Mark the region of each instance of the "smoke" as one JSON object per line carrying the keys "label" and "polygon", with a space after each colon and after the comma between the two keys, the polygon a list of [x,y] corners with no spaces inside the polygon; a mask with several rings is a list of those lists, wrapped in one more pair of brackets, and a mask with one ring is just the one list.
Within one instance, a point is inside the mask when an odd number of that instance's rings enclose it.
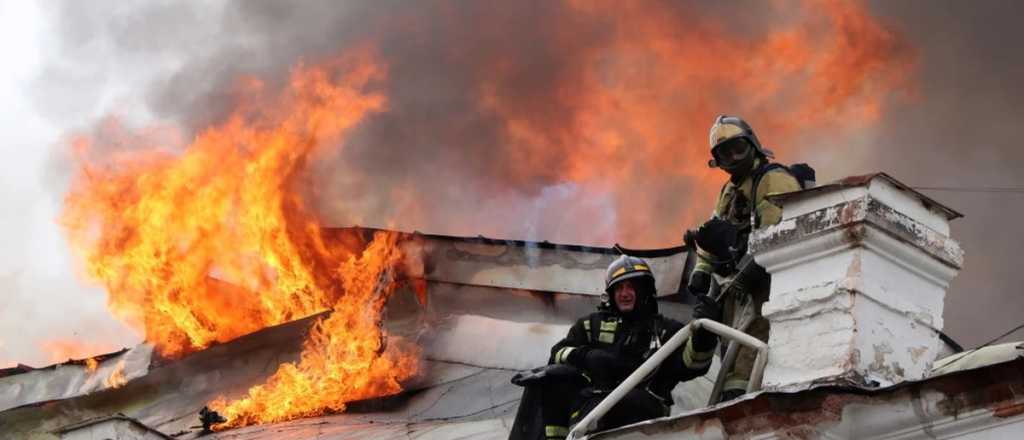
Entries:
{"label": "smoke", "polygon": [[[705,216],[721,176],[706,169],[706,127],[718,112],[737,112],[748,116],[781,153],[802,151],[788,141],[828,130],[847,132],[878,116],[883,93],[901,90],[911,56],[896,34],[873,22],[861,7],[834,2],[793,3],[779,7],[741,2],[710,7],[702,3],[531,1],[494,6],[475,2],[430,1],[413,8],[404,2],[306,2],[300,8],[269,1],[224,3],[208,10],[161,3],[107,8],[59,3],[57,20],[69,61],[49,65],[40,80],[44,85],[92,72],[138,72],[125,81],[146,111],[128,113],[134,120],[176,121],[193,134],[223,117],[237,102],[240,76],[280,83],[297,64],[318,62],[364,44],[372,45],[387,65],[389,110],[365,124],[343,150],[334,150],[312,166],[317,178],[313,196],[327,223],[385,226],[452,234],[485,235],[607,245],[619,240],[634,246],[658,246],[677,243],[682,229]],[[557,204],[543,203],[546,188],[569,183],[579,188]],[[595,212],[592,197],[611,200],[615,212]],[[618,218],[614,226],[601,228],[555,226],[608,224],[589,215]],[[40,102],[76,100],[75,94],[56,99],[46,94]],[[121,106],[107,107],[123,116]]]}
{"label": "smoke", "polygon": [[[410,8],[399,2],[352,5],[339,9],[334,3],[306,4],[299,11],[273,3],[247,2],[228,6],[223,24],[230,34],[251,43],[245,49],[229,44],[214,54],[187,61],[150,99],[150,108],[199,130],[229,101],[224,96],[238,72],[279,79],[296,63],[314,61],[363,42],[373,43],[388,66],[390,110],[366,124],[342,154],[316,163],[317,200],[328,223],[357,223],[454,234],[478,234],[607,245],[619,240],[638,247],[676,243],[683,227],[705,217],[721,176],[706,169],[706,127],[716,114],[727,111],[746,114],[783,154],[802,151],[795,139],[828,132],[847,132],[870,123],[884,105],[884,93],[901,90],[911,56],[896,34],[876,24],[858,7],[830,2],[814,2],[783,8],[743,3],[710,8],[697,3],[649,3],[515,2],[496,10],[487,4],[438,1]],[[529,219],[572,216],[595,195],[613,200],[618,224],[601,230],[580,227],[551,231]],[[546,188],[569,182],[585,190],[557,205],[538,203]],[[595,218],[577,216],[566,221],[581,227]],[[774,29],[752,18],[761,15]]]}
{"label": "smoke", "polygon": [[[0,195],[4,208],[0,213],[0,321],[0,367],[23,363],[31,365],[45,364],[50,358],[41,350],[43,341],[59,338],[108,342],[111,348],[137,342],[138,337],[120,323],[111,319],[103,303],[102,290],[85,287],[73,276],[68,248],[54,221],[60,212],[60,195],[63,191],[48,164],[49,148],[69,125],[55,124],[51,119],[42,117],[34,103],[25,96],[33,89],[44,66],[60,58],[46,58],[51,51],[44,49],[42,23],[45,17],[36,4],[27,2],[0,2],[0,49],[5,55],[5,68],[0,71],[0,101],[4,102],[4,111],[0,113],[0,132],[4,133],[0,147]],[[72,82],[53,84],[53,91],[74,89]],[[90,88],[77,83],[82,92]],[[73,106],[75,102],[67,101],[64,105]]]}
{"label": "smoke", "polygon": [[[899,23],[908,40],[919,52],[920,63],[915,98],[890,112],[879,127],[864,136],[858,168],[883,170],[911,185],[936,187],[1024,187],[1024,176],[1021,172],[1024,156],[1019,140],[1024,108],[1024,90],[1019,83],[1024,74],[1024,53],[1019,49],[1024,33],[1017,24],[1024,5],[1009,0],[970,4],[953,1],[877,2],[871,6],[887,19]],[[1024,295],[1020,294],[1024,278],[1017,262],[1024,245],[1024,236],[1018,226],[1024,214],[1024,194],[1005,193],[922,191],[937,200],[963,213],[966,217],[952,223],[952,233],[965,249],[965,268],[951,286],[946,303],[945,330],[967,348],[984,342],[1020,324],[1024,316]],[[1005,340],[1021,340],[1024,335],[1019,332]]]}
{"label": "smoke", "polygon": [[[50,3],[57,55],[44,66],[34,87],[40,112],[68,129],[90,128],[91,122],[112,112],[143,125],[154,120],[177,123],[187,138],[227,114],[237,103],[240,77],[258,77],[269,84],[282,83],[296,64],[321,62],[352,48],[371,44],[388,68],[388,109],[361,126],[343,149],[327,150],[310,167],[314,177],[309,196],[327,224],[379,226],[426,232],[608,245],[617,241],[632,247],[677,245],[683,229],[706,216],[723,176],[706,168],[706,130],[717,113],[741,114],[753,123],[760,136],[785,162],[810,161],[821,170],[821,180],[882,168],[911,183],[947,184],[962,176],[956,183],[1013,184],[1013,172],[999,154],[1017,156],[1009,134],[1021,100],[1006,99],[999,84],[986,83],[987,98],[966,91],[971,77],[992,78],[984,66],[965,66],[961,59],[997,51],[980,38],[962,40],[936,27],[952,25],[956,16],[934,8],[918,17],[915,6],[837,2],[579,2],[566,0],[491,3],[447,1],[304,2],[299,6],[270,0],[188,5],[177,3]],[[1011,240],[984,239],[1005,200],[969,208],[940,196],[969,215],[956,229],[968,252],[968,268],[954,287],[958,293],[968,280],[1008,292],[1016,280],[1007,259]],[[973,169],[947,164],[955,138],[989,146],[993,155],[975,158]],[[1003,125],[972,124],[969,131],[954,130],[961,105],[1005,105],[1004,112],[989,108],[987,122],[1006,118]],[[973,306],[952,300],[946,323],[955,336],[970,344],[971,329],[957,324]],[[974,249],[981,243],[992,244],[992,252]],[[999,72],[1007,82],[1017,74]],[[96,87],[72,87],[87,81]],[[1006,172],[991,174],[988,165]],[[1007,26],[988,33],[1009,32]]]}

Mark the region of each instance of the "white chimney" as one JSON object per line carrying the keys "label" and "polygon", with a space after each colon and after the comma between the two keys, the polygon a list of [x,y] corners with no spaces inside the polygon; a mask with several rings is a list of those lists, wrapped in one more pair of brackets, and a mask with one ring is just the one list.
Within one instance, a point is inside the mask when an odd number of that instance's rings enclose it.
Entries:
{"label": "white chimney", "polygon": [[800,387],[820,382],[845,383],[873,387],[926,377],[942,346],[937,332],[943,328],[943,302],[947,287],[962,266],[963,253],[958,243],[949,237],[949,220],[962,216],[882,173],[848,178],[835,183],[803,191],[776,196],[773,200],[784,208],[780,224],[753,232],[749,246],[757,261],[772,275],[770,298],[761,311],[771,324],[768,362],[764,378],[764,388]]}

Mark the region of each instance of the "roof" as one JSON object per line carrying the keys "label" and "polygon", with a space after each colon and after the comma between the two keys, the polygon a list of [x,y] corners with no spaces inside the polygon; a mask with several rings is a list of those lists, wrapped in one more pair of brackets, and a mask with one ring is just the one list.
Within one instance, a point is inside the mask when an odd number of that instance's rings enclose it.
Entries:
{"label": "roof", "polygon": [[955,354],[936,361],[932,369],[933,375],[938,375],[960,371],[970,370],[1019,358],[1024,357],[1024,342],[1012,342],[990,346],[986,346]]}
{"label": "roof", "polygon": [[[593,310],[603,290],[604,267],[617,255],[613,249],[566,245],[421,234],[430,299],[426,308],[420,307],[411,291],[398,291],[388,306],[388,333],[418,340],[426,355],[424,375],[405,385],[407,391],[400,395],[351,404],[347,413],[230,430],[206,438],[240,439],[299,438],[343,438],[404,439],[414,435],[424,438],[505,438],[518,404],[521,389],[508,382],[513,372],[546,363],[547,348],[566,333],[568,323]],[[0,425],[13,435],[47,433],[119,412],[142,424],[179,439],[193,438],[199,432],[197,411],[218,396],[238,396],[273,373],[281,362],[297,359],[305,332],[319,314],[238,338],[171,362],[156,355],[148,344],[101,357],[98,373],[89,373],[79,360],[0,378]],[[690,262],[683,247],[636,252],[648,258],[659,277],[659,290],[676,294]],[[672,410],[679,414],[705,406],[714,373],[679,386],[674,393],[677,403]],[[690,309],[673,294],[662,301],[662,313],[683,320],[689,318]],[[102,386],[102,378],[123,361],[128,382],[119,387]]]}
{"label": "roof", "polygon": [[[388,305],[386,326],[390,334],[416,339],[426,354],[424,375],[405,385],[407,391],[397,396],[352,404],[346,413],[279,424],[236,429],[217,434],[221,438],[277,438],[283,432],[293,432],[299,439],[308,432],[346,432],[346,438],[405,438],[409,432],[423,433],[426,438],[450,438],[465,435],[475,438],[504,437],[516,409],[521,389],[508,381],[515,372],[547,363],[546,348],[565,335],[571,321],[594,310],[600,299],[606,265],[619,254],[614,249],[544,243],[418,234],[425,259],[425,272],[430,298],[426,309],[418,304],[412,291],[399,290]],[[173,361],[162,358],[147,344],[101,357],[97,372],[89,372],[82,361],[74,361],[0,378],[0,425],[15,435],[43,435],[120,412],[125,416],[175,438],[188,438],[198,432],[198,410],[218,396],[239,396],[251,386],[261,384],[282,362],[297,359],[305,333],[317,315],[253,333]],[[683,277],[687,254],[683,248],[638,251],[647,257],[662,283],[658,287],[675,295]],[[103,380],[121,362],[128,382],[117,388],[103,385]],[[671,300],[663,303],[662,312],[685,319],[690,315],[687,305]],[[690,387],[710,388],[709,380],[690,383]],[[703,403],[691,398],[685,405],[693,408]]]}
{"label": "roof", "polygon": [[80,430],[100,424],[114,422],[122,422],[130,424],[139,429],[160,438],[169,440],[173,440],[173,438],[149,427],[135,419],[119,414],[111,416],[99,417],[86,420],[82,422],[69,425],[54,431],[55,434],[63,434]]}
{"label": "roof", "polygon": [[743,438],[781,437],[847,439],[874,438],[950,438],[968,434],[978,435],[984,438],[1019,438],[1024,432],[1024,357],[1018,356],[1002,362],[936,376],[922,380],[905,382],[885,388],[873,389],[834,384],[821,385],[794,392],[780,392],[762,391],[737,400],[664,418],[652,420],[589,436],[594,439]]}
{"label": "roof", "polygon": [[[692,266],[687,248],[683,246],[657,249],[627,249],[619,247],[599,247],[488,238],[483,236],[471,237],[446,236],[413,232],[412,236],[420,239],[425,260],[424,278],[431,281],[512,289],[523,289],[544,292],[596,296],[604,294],[604,277],[607,266],[623,251],[647,259],[656,277],[659,296],[678,295],[685,289],[685,275]],[[377,229],[375,228],[334,228],[327,231],[356,230],[368,235]]]}

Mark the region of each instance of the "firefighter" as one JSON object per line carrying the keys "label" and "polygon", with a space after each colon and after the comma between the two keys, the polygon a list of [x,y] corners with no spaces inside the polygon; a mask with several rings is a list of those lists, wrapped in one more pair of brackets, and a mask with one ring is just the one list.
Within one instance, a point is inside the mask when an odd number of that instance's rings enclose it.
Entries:
{"label": "firefighter", "polygon": [[[768,195],[799,190],[802,186],[786,167],[772,163],[773,154],[762,145],[749,124],[739,117],[722,115],[717,118],[710,131],[711,159],[708,166],[723,169],[730,177],[722,188],[711,219],[702,225],[693,235],[699,257],[688,283],[689,292],[700,297],[708,293],[714,276],[723,287],[738,277],[737,262],[745,255],[749,234],[753,229],[776,224],[781,220],[782,209],[767,199]],[[753,263],[743,267],[756,274],[744,274],[743,280],[754,279],[738,289],[729,289],[729,297],[722,298],[725,323],[736,328],[742,317],[738,313],[746,305],[753,319],[747,330],[748,334],[767,342],[769,332],[768,321],[761,316],[761,307],[768,297],[770,279],[762,268]],[[754,350],[745,347],[740,349],[734,366],[727,374],[721,401],[729,400],[745,393],[756,354]]]}
{"label": "firefighter", "polygon": [[[543,395],[539,399],[542,408],[543,436],[536,436],[547,439],[562,439],[568,434],[570,425],[579,422],[611,391],[684,325],[658,313],[654,275],[644,259],[623,255],[611,263],[606,272],[606,298],[597,311],[576,321],[566,337],[552,347],[548,368],[534,370],[548,377],[542,388]],[[678,350],[669,356],[649,379],[628,393],[625,398],[599,421],[597,429],[602,430],[666,415],[673,402],[670,392],[678,383],[704,375],[710,366],[717,340],[714,334],[700,329]],[[721,310],[712,300],[697,303],[693,317],[721,320]],[[521,426],[529,416],[517,415],[511,438],[532,438]],[[520,413],[527,401],[525,392]]]}

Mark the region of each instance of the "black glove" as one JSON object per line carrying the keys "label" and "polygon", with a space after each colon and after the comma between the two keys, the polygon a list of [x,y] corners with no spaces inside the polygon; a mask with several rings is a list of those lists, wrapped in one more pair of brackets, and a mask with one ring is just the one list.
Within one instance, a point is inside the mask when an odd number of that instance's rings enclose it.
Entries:
{"label": "black glove", "polygon": [[580,369],[574,366],[562,364],[554,364],[535,368],[531,370],[519,372],[511,378],[511,383],[518,386],[545,385],[552,383],[568,383],[577,384],[581,386],[585,385],[586,381],[582,375]]}
{"label": "black glove", "polygon": [[687,287],[690,293],[695,296],[704,296],[710,291],[711,277],[709,273],[702,271],[692,271]]}
{"label": "black glove", "polygon": [[705,251],[713,255],[715,259],[721,261],[734,259],[733,251],[736,247],[739,231],[738,227],[730,222],[716,217],[709,220],[699,227],[695,239],[698,246]]}
{"label": "black glove", "polygon": [[[697,296],[697,302],[694,308],[693,319],[708,319],[718,322],[722,322],[723,313],[721,308],[715,300],[706,295]],[[717,342],[717,336],[713,333],[702,328],[695,332],[693,339],[694,349],[703,352],[713,350]]]}
{"label": "black glove", "polygon": [[697,296],[697,301],[694,308],[693,319],[709,319],[717,322],[721,322],[723,313],[720,305],[712,298],[706,295]]}
{"label": "black glove", "polygon": [[605,385],[613,383],[627,376],[632,370],[631,365],[622,358],[607,350],[594,348],[587,350],[584,356],[583,367],[595,380],[598,385]]}

